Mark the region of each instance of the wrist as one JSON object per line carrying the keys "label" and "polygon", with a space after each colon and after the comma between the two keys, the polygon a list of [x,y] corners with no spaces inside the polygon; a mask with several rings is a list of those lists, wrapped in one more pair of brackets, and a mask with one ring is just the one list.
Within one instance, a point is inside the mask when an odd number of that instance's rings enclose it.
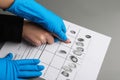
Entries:
{"label": "wrist", "polygon": [[23,39],[25,35],[25,33],[24,33],[26,29],[26,27],[25,27],[27,23],[24,19],[23,26],[22,37]]}
{"label": "wrist", "polygon": [[28,33],[29,28],[30,24],[29,26],[29,21],[28,21],[24,19],[23,26],[22,34],[22,38],[25,38],[26,36],[27,31]]}

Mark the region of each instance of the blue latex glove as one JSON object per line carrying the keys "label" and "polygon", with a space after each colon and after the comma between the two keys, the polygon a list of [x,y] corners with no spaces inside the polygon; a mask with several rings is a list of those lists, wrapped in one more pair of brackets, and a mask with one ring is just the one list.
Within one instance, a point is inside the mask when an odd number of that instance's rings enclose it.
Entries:
{"label": "blue latex glove", "polygon": [[9,7],[11,8],[6,9],[6,10],[15,14],[24,18],[28,19],[28,20],[39,24],[43,26],[43,28],[47,29],[49,31],[57,36],[60,40],[65,41],[67,40],[67,37],[65,33],[66,33],[66,28],[63,22],[63,19],[62,19],[58,16],[52,12],[36,2],[35,0],[14,0],[14,3]]}
{"label": "blue latex glove", "polygon": [[26,59],[18,60],[12,60],[13,55],[11,54],[13,53],[9,53],[6,57],[2,58],[0,58],[0,80],[21,80],[33,77],[37,77],[41,75],[43,73],[39,72],[44,69],[44,66],[40,65],[36,65],[40,62],[38,59],[28,59],[24,60]]}

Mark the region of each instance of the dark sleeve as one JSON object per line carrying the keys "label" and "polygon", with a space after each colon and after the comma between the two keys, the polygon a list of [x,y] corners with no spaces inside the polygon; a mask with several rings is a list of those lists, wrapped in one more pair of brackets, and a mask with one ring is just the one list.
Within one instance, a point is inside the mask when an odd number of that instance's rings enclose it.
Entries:
{"label": "dark sleeve", "polygon": [[9,41],[17,42],[21,42],[22,37],[23,23],[24,19],[16,16],[10,15],[8,15],[0,14],[0,42]]}

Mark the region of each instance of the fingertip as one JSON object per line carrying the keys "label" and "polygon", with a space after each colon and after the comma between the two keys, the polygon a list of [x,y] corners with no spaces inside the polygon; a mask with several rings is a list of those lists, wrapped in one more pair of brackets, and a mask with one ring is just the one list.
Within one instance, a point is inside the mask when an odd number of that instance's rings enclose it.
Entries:
{"label": "fingertip", "polygon": [[41,41],[37,41],[32,45],[35,45],[37,47],[41,45],[42,45]]}
{"label": "fingertip", "polygon": [[40,77],[42,74],[42,72],[40,72],[39,75]]}
{"label": "fingertip", "polygon": [[63,41],[67,41],[67,37],[66,34],[62,40]]}
{"label": "fingertip", "polygon": [[67,41],[63,41],[66,43],[71,43],[70,39],[65,40]]}
{"label": "fingertip", "polygon": [[42,65],[39,65],[38,68],[38,70],[42,71],[43,70],[46,68]]}
{"label": "fingertip", "polygon": [[38,59],[33,59],[34,63],[38,64],[39,62],[40,64],[40,60]]}
{"label": "fingertip", "polygon": [[4,58],[11,59],[13,58],[13,54],[12,53],[8,53],[6,57]]}
{"label": "fingertip", "polygon": [[54,42],[54,36],[51,34],[47,34],[46,39],[47,43],[49,44],[53,44]]}
{"label": "fingertip", "polygon": [[37,77],[42,76],[42,72],[37,72],[34,77]]}
{"label": "fingertip", "polygon": [[[66,33],[65,33],[61,30],[62,31],[57,31],[54,33],[52,34],[61,41],[66,41],[67,40],[67,36]],[[56,40],[57,42],[57,39]]]}
{"label": "fingertip", "polygon": [[65,33],[63,32],[61,32],[59,36],[60,40],[65,41],[68,39]]}
{"label": "fingertip", "polygon": [[13,53],[9,52],[8,54],[9,56],[13,56]]}

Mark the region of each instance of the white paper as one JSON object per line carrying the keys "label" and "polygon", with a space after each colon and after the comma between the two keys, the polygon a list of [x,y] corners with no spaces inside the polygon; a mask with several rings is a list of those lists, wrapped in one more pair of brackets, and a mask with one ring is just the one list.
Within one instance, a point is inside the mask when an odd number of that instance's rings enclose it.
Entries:
{"label": "white paper", "polygon": [[6,55],[10,52],[14,53],[14,59],[30,59],[34,58],[42,60],[40,64],[43,64],[45,67],[45,71],[44,69],[43,74],[41,77],[47,80],[96,80],[100,69],[105,56],[107,50],[111,39],[110,37],[104,35],[93,31],[85,28],[78,25],[76,25],[67,21],[64,21],[65,24],[67,29],[67,34],[68,38],[72,41],[70,44],[67,44],[60,42],[55,43],[51,45],[47,45],[47,44],[37,47],[34,47],[24,42],[20,43],[13,43],[7,42],[2,48],[0,53],[0,57],[4,57]]}

